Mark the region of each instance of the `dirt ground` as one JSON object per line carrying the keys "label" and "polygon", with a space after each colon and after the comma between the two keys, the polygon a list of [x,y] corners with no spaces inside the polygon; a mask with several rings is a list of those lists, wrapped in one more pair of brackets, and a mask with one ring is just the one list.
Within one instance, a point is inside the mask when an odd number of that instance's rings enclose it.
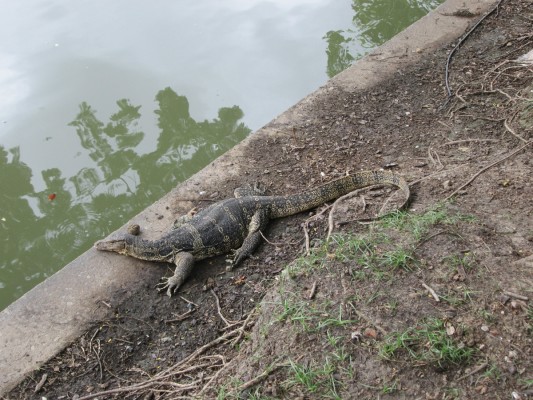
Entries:
{"label": "dirt ground", "polygon": [[[533,48],[533,3],[529,0],[504,0],[498,12],[487,18],[455,54],[450,66],[453,97],[447,103],[443,72],[450,46],[427,56],[425,62],[366,93],[347,93],[338,89],[329,91],[321,109],[312,110],[316,118],[301,125],[276,126],[283,134],[273,139],[257,135],[247,155],[249,168],[242,180],[263,182],[272,194],[293,193],[360,169],[390,168],[406,177],[413,193],[407,213],[396,213],[372,224],[355,221],[369,216],[391,191],[372,188],[339,205],[332,218],[334,233],[326,244],[329,207],[273,222],[255,256],[233,272],[226,272],[224,257],[201,262],[191,278],[172,299],[153,290],[157,282],[146,282],[145,289],[122,304],[111,304],[115,316],[95,326],[16,387],[6,399],[84,399],[89,398],[176,399],[182,398],[253,399],[520,399],[533,398],[533,304],[533,144],[533,81],[533,68],[513,61]],[[239,186],[243,182],[229,182],[224,187]],[[219,191],[220,199],[232,194]]]}

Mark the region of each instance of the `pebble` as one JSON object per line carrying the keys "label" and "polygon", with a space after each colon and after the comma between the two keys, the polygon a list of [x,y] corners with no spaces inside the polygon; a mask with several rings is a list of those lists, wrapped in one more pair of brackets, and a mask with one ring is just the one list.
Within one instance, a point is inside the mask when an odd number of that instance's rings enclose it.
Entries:
{"label": "pebble", "polygon": [[135,236],[139,235],[141,230],[139,225],[137,224],[131,224],[133,225],[129,225],[127,229],[128,233]]}

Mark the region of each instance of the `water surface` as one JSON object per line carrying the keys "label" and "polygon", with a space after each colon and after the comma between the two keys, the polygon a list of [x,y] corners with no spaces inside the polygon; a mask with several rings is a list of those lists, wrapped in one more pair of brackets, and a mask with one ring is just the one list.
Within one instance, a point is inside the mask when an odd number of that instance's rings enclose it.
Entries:
{"label": "water surface", "polygon": [[0,309],[46,278],[178,184],[346,67],[367,51],[389,39],[440,2],[435,0],[321,0],[263,1],[225,0],[140,2],[123,0],[103,1],[30,0],[3,4],[0,20],[0,231],[2,246],[0,264]]}

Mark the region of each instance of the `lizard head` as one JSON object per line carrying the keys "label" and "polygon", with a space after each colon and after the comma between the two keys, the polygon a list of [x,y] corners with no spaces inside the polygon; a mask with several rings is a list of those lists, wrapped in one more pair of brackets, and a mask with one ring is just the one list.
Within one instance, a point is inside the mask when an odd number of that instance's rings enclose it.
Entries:
{"label": "lizard head", "polygon": [[118,239],[120,240],[116,240],[100,241],[96,242],[94,246],[97,250],[104,251],[117,252],[115,253],[124,254],[126,251],[126,240],[122,239]]}

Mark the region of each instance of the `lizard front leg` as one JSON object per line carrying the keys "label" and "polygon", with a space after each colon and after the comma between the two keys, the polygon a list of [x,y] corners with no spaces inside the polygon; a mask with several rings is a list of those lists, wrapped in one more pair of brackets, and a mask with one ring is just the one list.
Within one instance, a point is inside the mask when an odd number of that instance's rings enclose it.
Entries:
{"label": "lizard front leg", "polygon": [[189,253],[185,252],[178,252],[174,259],[174,263],[176,266],[173,276],[169,277],[163,277],[161,283],[157,285],[158,290],[161,291],[167,289],[166,294],[170,297],[176,292],[191,272],[193,267],[194,261],[193,255]]}

